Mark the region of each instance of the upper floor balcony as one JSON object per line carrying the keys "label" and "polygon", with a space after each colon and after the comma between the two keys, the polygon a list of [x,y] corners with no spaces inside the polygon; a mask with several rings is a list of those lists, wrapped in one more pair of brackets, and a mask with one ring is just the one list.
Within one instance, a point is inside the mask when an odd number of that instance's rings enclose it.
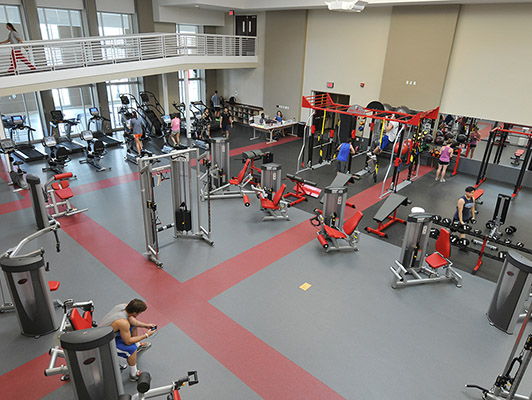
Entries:
{"label": "upper floor balcony", "polygon": [[195,68],[204,69],[251,68],[258,66],[257,37],[181,33],[171,34],[155,33],[146,34],[105,37],[93,37],[47,41],[28,41],[23,44],[0,46],[0,96],[87,84],[117,79],[160,74]]}

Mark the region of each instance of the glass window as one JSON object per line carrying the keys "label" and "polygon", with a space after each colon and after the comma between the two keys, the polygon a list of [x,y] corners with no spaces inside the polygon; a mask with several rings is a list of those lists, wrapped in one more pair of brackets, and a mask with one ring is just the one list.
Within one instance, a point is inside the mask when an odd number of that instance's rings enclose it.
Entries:
{"label": "glass window", "polygon": [[[126,78],[122,79],[116,80],[106,82],[110,113],[111,117],[111,125],[113,129],[121,129],[122,127],[120,111],[122,104],[120,98],[120,94],[130,94],[138,99],[139,85],[138,80],[129,80]],[[130,104],[130,107],[136,108],[136,104]]]}
{"label": "glass window", "polygon": [[78,10],[54,9],[50,8],[38,8],[38,14],[41,33],[43,40],[48,40],[83,37],[84,35],[81,14],[82,13]]}
{"label": "glass window", "polygon": [[[14,115],[20,115],[24,118],[25,123],[36,130],[33,134],[33,140],[41,140],[43,136],[43,130],[39,113],[39,108],[36,93],[27,93],[25,94],[20,94],[0,97],[0,108],[2,111],[2,117],[9,119]],[[17,142],[23,142],[28,140],[26,131],[16,130],[13,133],[13,139]],[[10,137],[11,133],[9,130],[4,128],[7,137]]]}
{"label": "glass window", "polygon": [[[14,6],[0,5],[0,24],[4,24],[8,22],[12,23],[16,30],[20,33],[24,32],[23,29],[21,19],[20,11],[18,6]],[[6,31],[6,37],[0,38],[2,40],[8,37]]]}
{"label": "glass window", "polygon": [[99,32],[100,36],[118,36],[125,35],[133,33],[132,28],[132,16],[129,14],[109,13],[105,12],[98,12],[98,16]]}
{"label": "glass window", "polygon": [[196,69],[190,69],[188,70],[178,72],[179,82],[179,92],[181,101],[184,101],[185,97],[185,89],[184,74],[188,74],[189,94],[189,102],[198,101],[204,101],[204,94],[202,89],[203,85],[203,81],[202,77],[204,73],[204,70]]}

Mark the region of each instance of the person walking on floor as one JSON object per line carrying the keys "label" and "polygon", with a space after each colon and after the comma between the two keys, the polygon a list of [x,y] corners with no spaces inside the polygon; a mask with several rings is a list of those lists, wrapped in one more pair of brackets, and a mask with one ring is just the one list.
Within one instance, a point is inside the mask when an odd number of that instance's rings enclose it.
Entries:
{"label": "person walking on floor", "polygon": [[438,167],[435,180],[438,181],[439,179],[441,183],[446,182],[444,178],[449,164],[454,151],[451,147],[452,139],[448,139],[445,145],[441,147],[440,151],[440,155],[438,163]]}
{"label": "person walking on floor", "polygon": [[[34,71],[36,69],[31,62],[27,60],[20,49],[16,48],[12,48],[11,53],[11,64],[8,70],[8,73],[13,73],[17,67],[17,60],[20,60],[26,64],[30,70]],[[1,41],[0,44],[4,44],[8,43],[13,44],[23,44],[21,36],[15,28],[11,23],[6,23],[6,27],[9,32],[8,37],[5,41]]]}

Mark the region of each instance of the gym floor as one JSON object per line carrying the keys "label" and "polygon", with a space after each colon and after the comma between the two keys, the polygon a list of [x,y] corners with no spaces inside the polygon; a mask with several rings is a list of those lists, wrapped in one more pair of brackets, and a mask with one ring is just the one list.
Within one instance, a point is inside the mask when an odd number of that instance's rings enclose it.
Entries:
{"label": "gym floor", "polygon": [[[138,369],[152,373],[152,387],[166,385],[193,369],[198,371],[200,384],[181,390],[182,399],[297,399],[418,400],[481,399],[481,392],[463,388],[467,382],[490,387],[504,366],[515,338],[489,325],[485,316],[502,263],[486,259],[477,276],[469,274],[477,261],[474,255],[453,249],[451,258],[463,276],[463,288],[448,284],[426,285],[395,290],[390,287],[393,278],[389,268],[399,256],[404,226],[396,223],[387,230],[389,238],[383,239],[365,233],[363,227],[378,225],[372,218],[384,200],[379,199],[386,164],[384,160],[377,185],[369,175],[349,186],[350,199],[363,214],[359,252],[325,253],[316,240],[316,229],[308,222],[319,203],[315,198],[287,210],[291,221],[260,222],[263,214],[254,195],[250,208],[244,208],[241,199],[212,200],[213,247],[199,241],[173,239],[170,232],[160,233],[161,257],[165,268],[159,269],[145,259],[137,167],[124,161],[125,148],[110,149],[102,164],[113,168],[105,173],[78,163],[78,154],[66,168],[78,176],[71,184],[75,194],[72,203],[78,208],[90,208],[86,213],[60,219],[61,253],[55,253],[53,234],[41,237],[34,245],[46,248],[45,259],[51,263],[47,279],[61,281],[61,287],[51,297],[79,301],[94,300],[96,322],[113,306],[136,297],[145,299],[149,308],[139,319],[159,325],[159,332],[150,339],[154,345],[139,357]],[[44,377],[54,333],[37,339],[21,336],[14,312],[0,314],[0,354],[0,386],[5,399],[73,399],[71,384],[60,381],[58,376]],[[434,169],[422,165],[418,179],[398,193],[410,198],[412,205],[398,208],[398,217],[406,218],[412,206],[419,206],[434,214],[451,217],[465,187],[474,183],[476,171],[447,178],[446,184],[434,181]],[[0,241],[3,252],[36,230],[28,193],[11,193],[4,168],[0,185]],[[242,167],[241,152],[250,149],[269,149],[285,174],[295,172],[301,140],[290,136],[268,146],[262,138],[250,143],[251,129],[236,125],[231,134],[232,176]],[[532,192],[524,188],[512,203],[507,223],[519,226],[514,241],[529,239],[532,229],[527,223]],[[485,192],[477,219],[481,228],[491,216],[498,193],[512,193],[512,185],[487,180],[482,186]],[[323,189],[336,177],[332,165],[300,173]],[[169,182],[165,182],[155,190],[162,223],[170,222]],[[45,180],[42,161],[23,167]],[[122,372],[126,393],[135,393],[135,386]],[[532,380],[528,377],[519,393],[530,394]],[[364,157],[356,157],[351,171],[361,170]],[[312,285],[306,292],[298,288],[306,282]],[[347,208],[346,219],[356,211]]]}

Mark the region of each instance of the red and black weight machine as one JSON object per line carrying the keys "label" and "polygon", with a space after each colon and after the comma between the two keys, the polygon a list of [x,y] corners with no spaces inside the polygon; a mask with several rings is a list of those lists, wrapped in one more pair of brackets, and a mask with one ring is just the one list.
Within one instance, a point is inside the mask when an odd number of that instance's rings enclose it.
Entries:
{"label": "red and black weight machine", "polygon": [[288,193],[284,195],[284,198],[293,197],[297,199],[288,204],[293,207],[294,205],[307,200],[306,196],[310,196],[316,198],[320,195],[321,189],[314,187],[317,185],[315,182],[304,179],[296,175],[286,174],[286,179],[291,180],[295,185],[293,191]]}
{"label": "red and black weight machine", "polygon": [[312,225],[317,227],[321,226],[321,230],[317,232],[317,239],[326,252],[342,250],[358,251],[357,245],[360,233],[356,229],[363,216],[362,211],[358,211],[344,223],[344,215],[347,197],[347,187],[333,187],[329,186],[324,189],[323,210],[315,209],[314,211],[316,215],[310,221]]}

